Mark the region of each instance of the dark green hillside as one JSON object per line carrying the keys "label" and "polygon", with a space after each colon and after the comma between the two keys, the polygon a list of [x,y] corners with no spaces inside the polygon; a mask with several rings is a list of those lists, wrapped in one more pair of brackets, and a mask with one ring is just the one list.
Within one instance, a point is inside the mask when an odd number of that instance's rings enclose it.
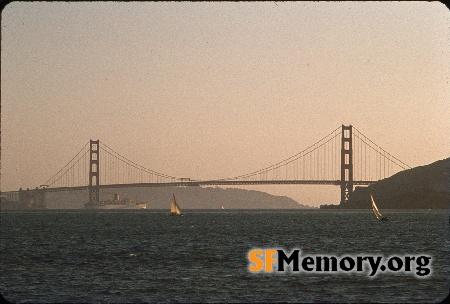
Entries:
{"label": "dark green hillside", "polygon": [[450,206],[450,157],[428,165],[417,167],[400,172],[388,178],[382,180],[368,187],[356,187],[347,205],[336,205],[335,208],[344,209],[360,209],[371,208],[369,197],[370,192],[375,199],[377,204],[380,209],[448,209]]}

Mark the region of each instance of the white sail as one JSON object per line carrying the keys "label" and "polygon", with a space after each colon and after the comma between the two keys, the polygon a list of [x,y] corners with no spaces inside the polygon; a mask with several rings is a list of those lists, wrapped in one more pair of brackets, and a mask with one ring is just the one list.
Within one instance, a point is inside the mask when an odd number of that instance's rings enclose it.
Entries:
{"label": "white sail", "polygon": [[182,215],[182,213],[175,199],[174,193],[173,196],[170,208],[170,213],[173,215]]}
{"label": "white sail", "polygon": [[373,195],[370,195],[372,204],[372,208],[375,215],[378,220],[382,218],[382,216],[378,209],[372,196]]}

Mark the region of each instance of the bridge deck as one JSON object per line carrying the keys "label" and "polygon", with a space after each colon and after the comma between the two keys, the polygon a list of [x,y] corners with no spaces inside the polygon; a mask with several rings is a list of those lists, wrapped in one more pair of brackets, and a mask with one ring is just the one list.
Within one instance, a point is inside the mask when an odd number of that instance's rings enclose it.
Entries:
{"label": "bridge deck", "polygon": [[[121,184],[99,185],[101,189],[115,188],[130,187],[159,187],[182,186],[205,186],[220,185],[225,186],[244,185],[293,185],[297,184],[302,185],[332,185],[339,186],[342,182],[339,180],[276,180],[266,181],[252,180],[246,181],[224,180],[218,180],[200,181],[192,180],[190,181],[181,181],[157,183],[141,183]],[[84,190],[88,189],[88,186],[77,186],[75,187],[67,187],[45,188],[45,191],[51,192],[77,190]],[[353,181],[353,185],[368,185],[376,183],[378,181]],[[2,192],[5,194],[10,193],[18,193],[18,191],[10,191],[6,192]]]}

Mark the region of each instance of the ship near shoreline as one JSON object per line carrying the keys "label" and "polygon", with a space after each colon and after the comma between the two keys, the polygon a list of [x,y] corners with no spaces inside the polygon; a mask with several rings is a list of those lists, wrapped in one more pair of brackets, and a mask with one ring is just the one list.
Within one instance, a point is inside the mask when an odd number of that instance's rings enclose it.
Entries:
{"label": "ship near shoreline", "polygon": [[101,201],[97,203],[85,203],[84,206],[85,209],[100,209],[104,210],[119,209],[147,209],[147,203],[143,202],[137,203],[138,202],[133,202],[129,199],[125,198],[126,199],[120,199],[118,194],[114,194],[114,198],[113,200],[109,200]]}

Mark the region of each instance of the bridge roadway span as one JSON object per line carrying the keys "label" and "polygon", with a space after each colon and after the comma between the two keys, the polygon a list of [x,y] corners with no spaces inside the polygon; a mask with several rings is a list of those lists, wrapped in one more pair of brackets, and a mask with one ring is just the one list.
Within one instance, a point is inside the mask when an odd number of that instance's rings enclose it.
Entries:
{"label": "bridge roadway span", "polygon": [[[341,185],[341,180],[278,180],[264,181],[254,180],[246,181],[224,180],[210,180],[206,181],[194,180],[188,181],[180,181],[156,183],[142,183],[120,184],[99,185],[100,189],[131,187],[158,187],[181,186],[209,186],[220,185],[224,186],[247,185],[290,185],[294,184],[315,185],[333,185],[337,186]],[[77,186],[73,187],[45,188],[45,191],[51,192],[75,190],[84,190],[89,188],[89,186]],[[368,185],[376,183],[376,181],[353,181],[353,185]],[[10,191],[14,193],[19,191]]]}

